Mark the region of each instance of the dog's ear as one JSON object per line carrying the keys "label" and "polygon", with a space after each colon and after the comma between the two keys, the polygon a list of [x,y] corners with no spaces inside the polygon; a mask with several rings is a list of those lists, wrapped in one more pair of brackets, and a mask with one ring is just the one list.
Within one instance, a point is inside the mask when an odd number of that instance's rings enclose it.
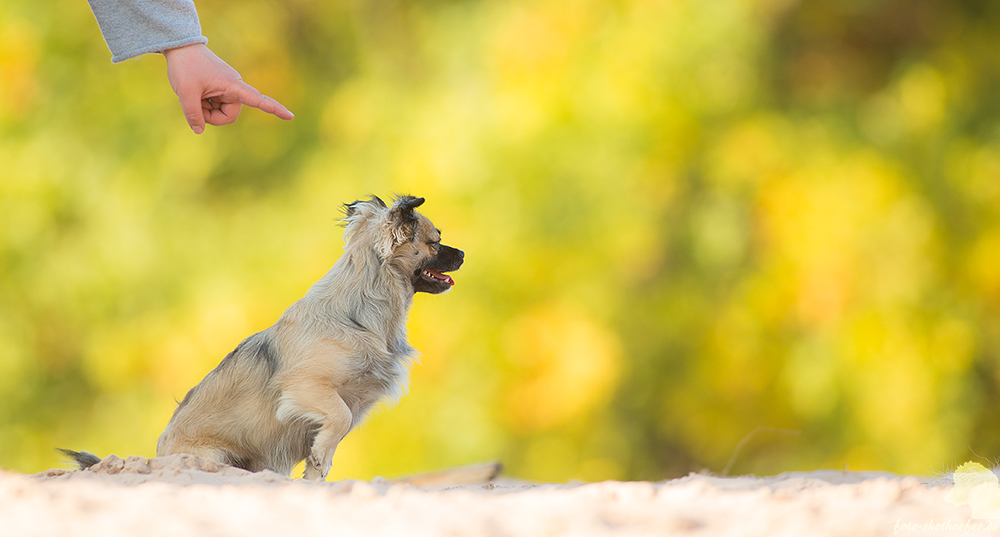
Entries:
{"label": "dog's ear", "polygon": [[369,204],[381,209],[387,208],[386,203],[378,197],[373,195],[367,200],[357,200],[348,204],[344,204],[345,218],[349,219],[357,214],[359,207],[363,204]]}
{"label": "dog's ear", "polygon": [[360,237],[367,237],[378,253],[383,259],[387,259],[397,247],[414,239],[419,221],[414,209],[426,200],[412,196],[400,196],[395,198],[391,207],[375,195],[367,200],[360,200],[344,205],[345,218],[341,221],[345,228],[345,243],[353,243]]}
{"label": "dog's ear", "polygon": [[387,256],[390,252],[400,245],[413,240],[415,236],[418,223],[418,218],[414,209],[424,203],[425,199],[412,196],[398,196],[388,212],[385,224],[386,235],[390,242],[383,247],[383,255]]}
{"label": "dog's ear", "polygon": [[344,238],[346,246],[354,241],[356,237],[365,235],[364,230],[369,227],[369,222],[380,222],[375,224],[376,229],[380,228],[388,212],[388,208],[384,201],[374,195],[367,199],[359,200],[343,205],[344,217],[339,223],[345,228]]}
{"label": "dog's ear", "polygon": [[390,220],[399,225],[405,225],[411,223],[415,223],[417,219],[414,213],[414,209],[424,203],[425,199],[412,196],[400,196],[394,202],[390,212]]}

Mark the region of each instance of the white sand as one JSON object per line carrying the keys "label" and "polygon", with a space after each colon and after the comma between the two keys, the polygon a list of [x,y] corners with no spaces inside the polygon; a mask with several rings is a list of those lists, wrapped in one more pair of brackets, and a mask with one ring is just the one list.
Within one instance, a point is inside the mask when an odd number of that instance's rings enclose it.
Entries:
{"label": "white sand", "polygon": [[474,536],[736,535],[743,536],[800,535],[960,535],[1000,533],[1000,526],[987,520],[970,520],[971,507],[951,505],[945,498],[951,488],[950,479],[939,479],[937,484],[891,474],[826,471],[784,474],[770,478],[690,476],[665,482],[609,482],[574,485],[536,485],[500,480],[482,485],[468,485],[433,491],[384,481],[316,483],[288,479],[272,472],[251,473],[185,455],[149,459],[109,457],[88,471],[52,470],[31,476],[0,472],[0,536],[264,536],[358,535],[419,536],[423,535]]}

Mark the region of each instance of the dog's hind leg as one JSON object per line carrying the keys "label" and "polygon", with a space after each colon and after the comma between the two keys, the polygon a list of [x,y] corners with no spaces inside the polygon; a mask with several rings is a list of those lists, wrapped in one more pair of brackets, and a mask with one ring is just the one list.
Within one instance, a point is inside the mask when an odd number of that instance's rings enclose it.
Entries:
{"label": "dog's hind leg", "polygon": [[175,427],[175,423],[171,422],[158,440],[156,457],[162,457],[182,453],[210,460],[222,464],[239,467],[251,471],[258,471],[262,468],[249,467],[245,464],[240,464],[240,458],[235,456],[236,451],[231,444],[225,444],[216,439],[203,436],[194,437],[178,433]]}

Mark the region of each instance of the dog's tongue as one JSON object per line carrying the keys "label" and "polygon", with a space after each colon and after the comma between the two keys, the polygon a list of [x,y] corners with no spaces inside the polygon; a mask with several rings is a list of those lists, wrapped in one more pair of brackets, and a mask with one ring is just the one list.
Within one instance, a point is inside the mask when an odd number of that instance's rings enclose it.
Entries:
{"label": "dog's tongue", "polygon": [[427,272],[431,274],[436,280],[447,283],[451,286],[454,286],[455,284],[454,280],[449,276],[429,268]]}

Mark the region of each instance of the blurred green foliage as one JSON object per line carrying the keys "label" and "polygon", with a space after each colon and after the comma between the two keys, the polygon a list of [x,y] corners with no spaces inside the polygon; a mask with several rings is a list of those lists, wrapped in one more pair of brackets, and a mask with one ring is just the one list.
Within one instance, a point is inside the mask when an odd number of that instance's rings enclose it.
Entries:
{"label": "blurred green foliage", "polygon": [[721,472],[738,442],[758,426],[797,430],[798,436],[760,433],[742,449],[732,473],[765,473],[826,467],[924,473],[979,455],[1000,456],[1000,48],[996,46],[1000,4],[984,0],[943,2],[891,0],[541,0],[536,2],[473,0],[201,0],[198,4],[209,45],[253,84],[297,113],[289,124],[246,108],[237,124],[192,135],[166,82],[164,61],[156,55],[114,66],[85,1],[5,0],[0,9],[0,467],[28,472],[59,466],[54,446],[150,456],[175,402],[244,337],[268,326],[333,264],[340,250],[339,205],[372,193],[404,192],[427,197],[423,210],[468,257],[451,294],[418,297],[411,318],[411,340],[424,356],[414,371],[410,395],[348,436],[336,456],[332,478],[389,476],[496,458],[514,475],[541,480],[662,479],[705,468]]}

